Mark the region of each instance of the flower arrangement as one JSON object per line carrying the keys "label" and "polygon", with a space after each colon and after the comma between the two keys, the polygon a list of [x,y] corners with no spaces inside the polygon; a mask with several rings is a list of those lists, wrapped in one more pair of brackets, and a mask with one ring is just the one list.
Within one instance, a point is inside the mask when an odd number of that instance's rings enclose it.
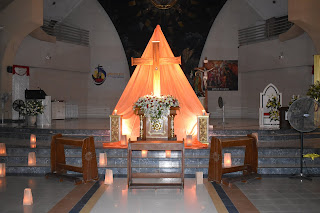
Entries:
{"label": "flower arrangement", "polygon": [[317,101],[319,100],[320,96],[320,83],[318,80],[315,84],[311,85],[310,86],[307,92],[307,96],[309,96]]}
{"label": "flower arrangement", "polygon": [[137,102],[136,101],[133,107],[133,110],[139,108],[144,111],[144,116],[149,117],[153,120],[157,120],[167,116],[170,114],[170,108],[173,107],[179,107],[179,103],[177,99],[170,95],[157,97],[152,94],[150,95],[146,95],[142,97],[139,98]]}
{"label": "flower arrangement", "polygon": [[43,106],[41,101],[33,100],[27,100],[25,104],[20,107],[20,110],[21,114],[25,116],[25,115],[29,116],[41,114],[44,112],[44,106]]}
{"label": "flower arrangement", "polygon": [[275,96],[272,96],[268,101],[266,105],[267,108],[270,108],[269,117],[271,120],[272,121],[279,121],[279,110],[277,109],[281,107],[279,99]]}

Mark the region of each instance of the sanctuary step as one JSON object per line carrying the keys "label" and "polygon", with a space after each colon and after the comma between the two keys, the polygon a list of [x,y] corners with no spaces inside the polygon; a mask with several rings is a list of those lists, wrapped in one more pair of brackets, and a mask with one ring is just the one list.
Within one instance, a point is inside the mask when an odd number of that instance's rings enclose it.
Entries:
{"label": "sanctuary step", "polygon": [[[109,141],[110,131],[105,129],[67,129],[51,128],[53,129],[22,127],[18,127],[0,127],[0,143],[5,143],[7,148],[7,156],[0,156],[0,163],[6,163],[6,167],[7,174],[12,174],[16,175],[29,173],[44,174],[50,171],[50,145],[52,135],[59,133],[68,136],[94,136],[97,157],[99,157],[99,153],[106,152],[108,159],[108,166],[104,167],[98,167],[99,174],[104,174],[106,168],[110,168],[116,176],[126,176],[127,172],[127,149],[104,149],[101,143]],[[261,174],[286,174],[299,173],[300,167],[300,133],[292,129],[285,130],[261,129],[254,128],[250,129],[214,129],[209,131],[210,137],[235,137],[242,136],[253,133],[258,133],[258,153],[259,159],[258,172]],[[133,162],[133,170],[139,172],[177,172],[180,163],[175,157],[175,152],[171,152],[171,158],[165,158],[164,152],[148,153],[149,159],[141,158],[141,153],[135,152]],[[209,149],[186,149],[185,156],[185,176],[194,176],[195,172],[203,172],[205,176],[208,174],[209,154]],[[304,134],[304,142],[305,148],[304,153],[320,153],[320,131],[318,130]],[[66,148],[66,160],[69,165],[81,166],[81,149],[75,148]],[[313,162],[310,158],[305,158],[304,164],[305,172],[320,175],[320,159],[316,158]],[[232,161],[233,165],[239,165],[243,162],[244,150],[241,148],[223,149],[223,151],[232,153]],[[27,157],[29,152],[36,152],[37,165],[30,167],[27,164]],[[29,146],[30,133],[37,135],[37,147],[33,150]]]}

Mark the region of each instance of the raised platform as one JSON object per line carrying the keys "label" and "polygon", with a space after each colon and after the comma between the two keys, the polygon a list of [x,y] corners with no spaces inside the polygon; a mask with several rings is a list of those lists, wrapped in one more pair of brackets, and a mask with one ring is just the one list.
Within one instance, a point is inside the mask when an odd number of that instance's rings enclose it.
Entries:
{"label": "raised platform", "polygon": [[[111,143],[108,148],[103,148],[103,144],[109,141],[109,119],[72,119],[70,120],[53,120],[51,127],[27,127],[22,124],[12,123],[0,127],[0,142],[6,143],[7,151],[7,156],[0,156],[0,162],[5,162],[7,167],[7,174],[14,174],[35,173],[44,174],[50,171],[50,144],[52,135],[59,133],[70,136],[94,136],[97,156],[102,152],[106,152],[108,157],[108,167],[99,167],[99,174],[104,174],[106,168],[111,168],[116,176],[126,176],[127,172],[127,151],[126,147],[116,146],[113,147]],[[223,126],[219,123],[222,119],[210,119],[210,124],[214,125],[209,131],[210,137],[236,137],[246,135],[252,133],[258,133],[259,140],[258,144],[259,160],[258,172],[261,174],[285,174],[298,173],[299,169],[300,137],[300,133],[292,129],[287,130],[265,129],[260,129],[258,125],[258,120],[252,119],[226,119],[227,124]],[[141,153],[137,152],[134,153],[133,168],[143,172],[157,172],[176,171],[178,166],[175,158],[179,156],[173,151],[170,158],[165,158],[165,153],[160,151],[155,153],[149,160],[141,158]],[[209,149],[205,148],[200,148],[195,147],[186,147],[185,158],[185,176],[192,176],[198,171],[202,172],[206,175],[208,171],[209,153]],[[320,143],[320,131],[318,129],[310,133],[304,134],[305,149],[305,153],[319,153]],[[67,164],[81,165],[81,150],[71,147],[66,150]],[[240,165],[243,161],[244,152],[242,148],[225,149],[224,152],[232,152],[232,161],[234,165]],[[320,159],[305,159],[305,164],[310,174],[320,174]],[[33,167],[27,167],[27,160],[28,152],[36,151],[37,161],[37,166]],[[29,142],[30,134],[37,134],[37,148],[33,149],[29,148]],[[140,168],[142,164],[144,168]]]}

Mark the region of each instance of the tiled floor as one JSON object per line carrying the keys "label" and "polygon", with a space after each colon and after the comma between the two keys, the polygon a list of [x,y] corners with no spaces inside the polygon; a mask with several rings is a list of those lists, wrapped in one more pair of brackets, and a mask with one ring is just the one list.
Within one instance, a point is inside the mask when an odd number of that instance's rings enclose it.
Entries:
{"label": "tiled floor", "polygon": [[[185,189],[181,191],[178,189],[149,189],[145,190],[137,189],[128,190],[126,184],[126,178],[115,178],[113,185],[108,186],[103,184],[99,187],[100,195],[95,197],[96,201],[89,200],[91,206],[87,212],[142,212],[226,212],[215,207],[217,199],[212,201],[209,195],[207,185],[195,185],[195,179],[191,178],[187,178],[185,184]],[[287,177],[264,177],[260,180],[249,180],[247,183],[237,182],[229,186],[222,186],[222,187],[239,212],[274,212],[319,212],[320,206],[320,177],[314,177],[312,181],[301,181],[298,179],[291,179]],[[58,208],[54,212],[69,212],[70,208],[64,211],[62,207],[70,204],[71,194],[75,197],[77,192],[76,187],[72,182],[60,182],[56,179],[46,179],[43,177],[32,177],[8,176],[4,178],[0,178],[0,212],[22,212],[26,213],[33,212],[47,212],[57,204]],[[31,206],[22,206],[23,190],[28,187],[32,189],[34,204]]]}

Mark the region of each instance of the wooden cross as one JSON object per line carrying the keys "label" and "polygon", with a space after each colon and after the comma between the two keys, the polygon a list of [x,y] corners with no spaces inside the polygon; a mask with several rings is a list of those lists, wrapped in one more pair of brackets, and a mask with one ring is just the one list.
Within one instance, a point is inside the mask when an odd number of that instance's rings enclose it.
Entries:
{"label": "wooden cross", "polygon": [[153,91],[154,95],[159,97],[161,93],[160,82],[160,69],[159,65],[168,64],[180,64],[181,66],[181,56],[177,57],[168,57],[160,58],[159,49],[159,45],[160,41],[152,41],[153,51],[153,58],[131,58],[132,66],[137,65],[152,65],[154,73],[153,82]]}

